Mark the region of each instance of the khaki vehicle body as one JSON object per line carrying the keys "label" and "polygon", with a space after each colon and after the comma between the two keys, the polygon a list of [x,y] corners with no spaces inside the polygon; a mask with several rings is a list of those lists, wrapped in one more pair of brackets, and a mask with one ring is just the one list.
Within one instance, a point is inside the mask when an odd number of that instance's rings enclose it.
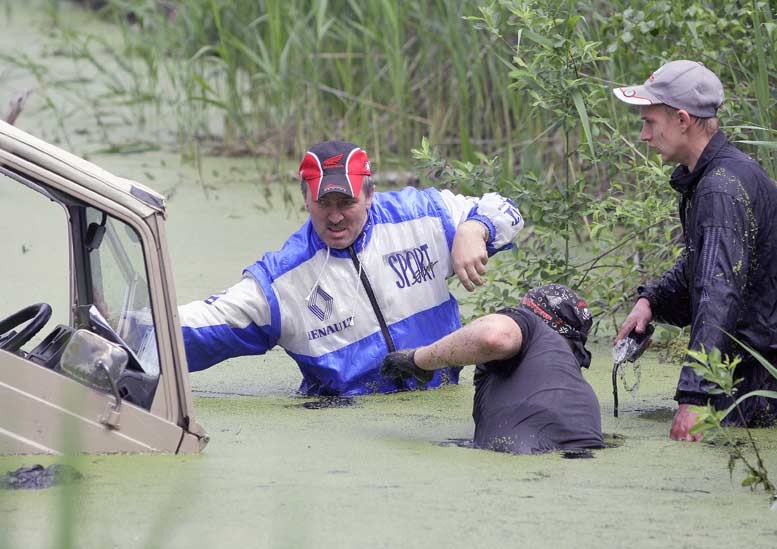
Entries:
{"label": "khaki vehicle body", "polygon": [[[14,200],[1,198],[11,192],[31,193],[45,197],[42,202],[62,216],[60,241],[69,248],[62,273],[54,273],[63,284],[62,322],[54,327],[50,324],[51,308],[47,303],[34,303],[16,310],[0,310],[0,353],[0,454],[148,452],[199,452],[209,439],[195,419],[165,233],[165,206],[163,196],[139,184],[117,176],[0,121],[0,219],[0,223],[7,225]],[[27,276],[23,271],[12,269],[12,262],[25,256],[25,243],[9,243],[23,253],[2,252],[4,287],[20,282],[6,277]],[[12,227],[6,225],[2,238],[7,238]],[[32,296],[39,288],[29,288]]]}

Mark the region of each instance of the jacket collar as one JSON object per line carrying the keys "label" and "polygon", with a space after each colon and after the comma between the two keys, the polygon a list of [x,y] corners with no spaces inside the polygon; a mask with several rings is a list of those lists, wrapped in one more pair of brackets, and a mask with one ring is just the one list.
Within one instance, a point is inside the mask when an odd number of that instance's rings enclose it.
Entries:
{"label": "jacket collar", "polygon": [[719,152],[728,142],[726,135],[719,129],[713,136],[703,151],[697,162],[693,172],[689,171],[688,167],[684,165],[679,165],[673,172],[670,178],[670,183],[671,187],[682,194],[686,194],[694,189],[698,182],[703,176],[707,169],[708,164],[717,156]]}

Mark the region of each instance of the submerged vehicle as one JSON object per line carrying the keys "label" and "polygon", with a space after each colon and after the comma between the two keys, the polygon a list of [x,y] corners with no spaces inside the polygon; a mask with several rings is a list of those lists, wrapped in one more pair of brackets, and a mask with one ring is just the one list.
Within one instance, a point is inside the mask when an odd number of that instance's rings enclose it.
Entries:
{"label": "submerged vehicle", "polygon": [[3,286],[0,309],[0,454],[150,452],[188,453],[201,451],[209,441],[205,430],[196,422],[165,234],[166,205],[161,195],[138,183],[114,175],[86,161],[4,122],[0,122],[0,250]]}

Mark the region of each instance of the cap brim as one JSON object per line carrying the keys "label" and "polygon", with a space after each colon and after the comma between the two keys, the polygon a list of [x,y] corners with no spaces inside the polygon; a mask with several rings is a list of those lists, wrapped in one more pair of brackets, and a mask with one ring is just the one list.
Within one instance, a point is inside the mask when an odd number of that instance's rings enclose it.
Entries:
{"label": "cap brim", "polygon": [[645,106],[649,105],[662,104],[663,102],[655,96],[647,91],[644,86],[630,86],[626,87],[614,88],[612,91],[616,98],[628,104],[635,105]]}
{"label": "cap brim", "polygon": [[358,174],[349,174],[344,179],[341,175],[335,176],[331,175],[323,177],[318,188],[317,198],[330,193],[337,192],[350,197],[358,197],[361,190],[364,175]]}

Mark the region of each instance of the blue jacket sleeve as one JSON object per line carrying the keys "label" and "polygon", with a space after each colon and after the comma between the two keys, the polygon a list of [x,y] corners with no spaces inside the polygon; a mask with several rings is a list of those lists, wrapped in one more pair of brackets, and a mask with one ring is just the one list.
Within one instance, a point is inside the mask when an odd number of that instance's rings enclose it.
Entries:
{"label": "blue jacket sleeve", "polygon": [[277,340],[277,334],[272,330],[270,308],[264,293],[255,279],[247,275],[239,282],[222,293],[214,295],[203,301],[196,301],[179,307],[179,312],[189,370],[198,372],[224,360],[238,356],[262,354],[274,346]]}

